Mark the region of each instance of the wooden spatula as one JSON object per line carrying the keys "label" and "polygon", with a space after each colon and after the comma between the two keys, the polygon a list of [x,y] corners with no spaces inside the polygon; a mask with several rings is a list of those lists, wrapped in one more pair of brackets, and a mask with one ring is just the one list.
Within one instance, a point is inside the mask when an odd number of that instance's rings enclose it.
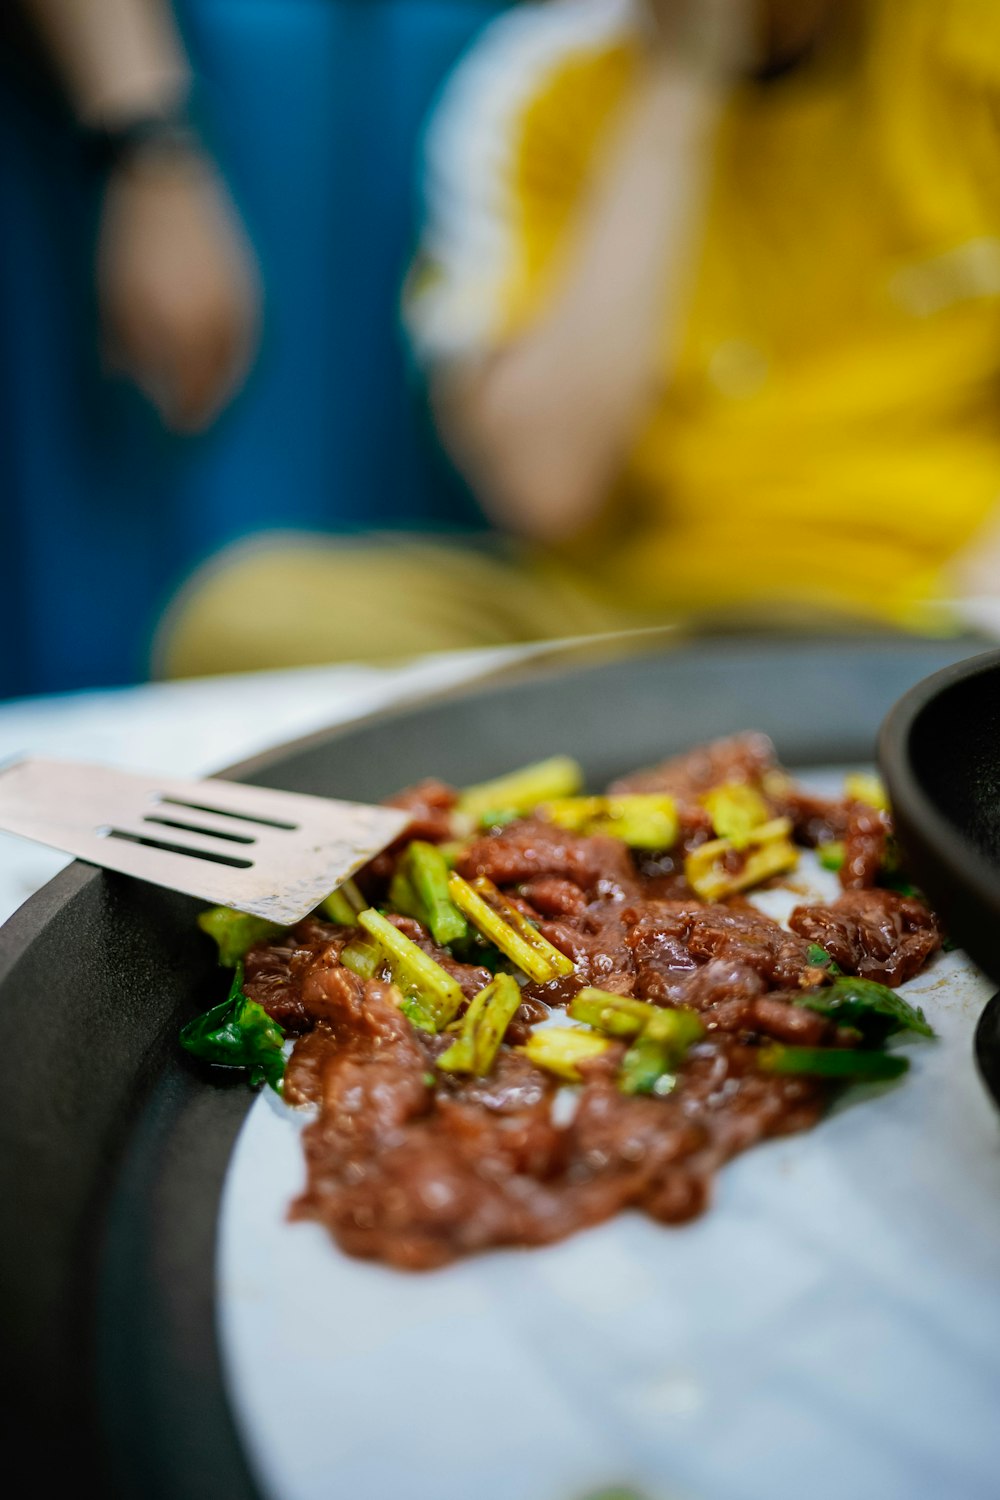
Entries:
{"label": "wooden spatula", "polygon": [[401,810],[285,792],[211,778],[195,780],[132,773],[94,765],[26,758],[0,772],[0,830],[30,838],[92,863],[160,886],[288,925],[302,918],[333,890],[402,833],[410,816]]}

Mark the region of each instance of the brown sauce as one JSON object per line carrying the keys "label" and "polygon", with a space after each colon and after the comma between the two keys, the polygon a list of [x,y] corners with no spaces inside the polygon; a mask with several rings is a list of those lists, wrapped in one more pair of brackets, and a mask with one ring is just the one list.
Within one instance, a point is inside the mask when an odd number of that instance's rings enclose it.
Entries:
{"label": "brown sauce", "polygon": [[[935,918],[918,900],[873,886],[848,890],[829,906],[799,906],[786,930],[741,899],[715,906],[698,901],[682,881],[683,849],[638,859],[616,838],[575,835],[528,818],[474,841],[458,861],[462,875],[486,874],[536,919],[541,932],[576,964],[573,977],[528,986],[490,1073],[482,1079],[438,1072],[434,1064],[450,1040],[415,1029],[399,1009],[400,995],[384,977],[363,982],[338,961],[352,930],[309,919],[275,943],[257,945],[246,957],[246,992],[298,1037],[285,1076],[285,1098],[317,1110],[303,1137],[309,1178],[291,1213],[324,1224],[344,1251],[409,1269],[427,1269],[490,1247],[548,1244],[632,1206],[667,1224],[690,1219],[708,1206],[713,1176],[726,1160],[762,1139],[815,1125],[831,1094],[830,1085],[811,1078],[765,1074],[756,1067],[756,1050],[769,1039],[805,1046],[844,1045],[831,1023],[794,1000],[825,977],[810,959],[810,944],[822,945],[844,971],[896,985],[913,976],[941,943]],[[559,1083],[515,1050],[539,1019],[568,1004],[583,984],[699,1012],[706,1028],[665,1097],[625,1095],[615,1081],[622,1043],[584,1067],[571,1119],[552,1111]],[[619,790],[668,791],[680,802],[682,837],[691,847],[706,836],[697,796],[720,780],[745,780],[764,787],[776,764],[766,739],[754,734],[709,746],[618,783]],[[821,826],[847,835],[858,857],[850,879],[875,878],[871,847],[887,836],[884,815],[866,821],[854,807],[798,798],[803,843]],[[413,809],[420,838],[445,840],[454,793],[437,782],[392,799]],[[454,974],[468,999],[488,981],[490,972],[439,949],[413,918],[392,920]],[[369,899],[383,899],[394,856],[390,851],[361,877]]]}

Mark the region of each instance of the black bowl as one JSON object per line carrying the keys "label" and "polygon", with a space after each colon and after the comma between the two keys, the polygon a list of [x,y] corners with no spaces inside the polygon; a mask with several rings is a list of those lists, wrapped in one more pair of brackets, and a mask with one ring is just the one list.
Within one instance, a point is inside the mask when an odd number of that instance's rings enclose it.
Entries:
{"label": "black bowl", "polygon": [[[897,702],[883,723],[879,738],[879,761],[892,804],[894,821],[907,868],[941,917],[951,938],[996,982],[1000,985],[1000,650],[992,650],[946,668],[922,680]],[[977,1063],[994,1098],[1000,1105],[1000,994],[987,1005],[976,1031]]]}

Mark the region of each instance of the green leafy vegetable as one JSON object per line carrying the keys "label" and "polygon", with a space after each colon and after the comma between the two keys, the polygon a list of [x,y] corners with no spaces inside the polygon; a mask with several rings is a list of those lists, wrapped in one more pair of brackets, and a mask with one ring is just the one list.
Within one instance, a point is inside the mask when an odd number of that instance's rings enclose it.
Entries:
{"label": "green leafy vegetable", "polygon": [[226,967],[233,967],[256,942],[276,935],[284,930],[280,925],[263,918],[224,907],[218,906],[204,910],[196,919],[202,931],[214,939],[218,947],[219,963]]}
{"label": "green leafy vegetable", "polygon": [[180,1040],[185,1049],[205,1061],[220,1066],[249,1068],[252,1085],[265,1081],[280,1094],[285,1065],[283,1050],[284,1032],[259,1004],[249,999],[243,992],[243,961],[237,960],[230,992],[225,1001],[187,1023],[181,1031]]}
{"label": "green leafy vegetable", "polygon": [[455,942],[449,946],[453,956],[463,962],[489,969],[491,973],[506,971],[508,964],[506,957],[476,929],[470,926],[467,938]]}
{"label": "green leafy vegetable", "polygon": [[908,1003],[898,992],[872,980],[850,976],[839,976],[829,987],[801,996],[796,1003],[828,1017],[838,1023],[857,1028],[868,1041],[879,1041],[896,1032],[907,1030],[932,1038],[935,1033],[921,1010]]}
{"label": "green leafy vegetable", "polygon": [[895,1079],[907,1071],[909,1064],[905,1057],[878,1051],[849,1049],[796,1047],[773,1043],[760,1048],[757,1057],[758,1065],[763,1071],[778,1074],[801,1075],[857,1081],[881,1081]]}

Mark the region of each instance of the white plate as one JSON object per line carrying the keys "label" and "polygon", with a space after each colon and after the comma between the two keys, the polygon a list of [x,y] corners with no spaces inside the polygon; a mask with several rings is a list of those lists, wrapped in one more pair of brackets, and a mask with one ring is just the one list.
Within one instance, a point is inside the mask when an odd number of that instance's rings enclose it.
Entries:
{"label": "white plate", "polygon": [[[578,1500],[614,1485],[628,1486],[645,1500],[996,1500],[1000,1487],[1000,1132],[972,1061],[972,1033],[991,987],[962,954],[943,954],[904,992],[924,1008],[940,1040],[906,1044],[912,1071],[898,1086],[852,1090],[816,1130],[756,1147],[722,1170],[708,1215],[682,1228],[664,1228],[633,1212],[546,1250],[494,1252],[433,1273],[407,1274],[348,1258],[313,1224],[287,1224],[286,1209],[305,1181],[297,1115],[265,1091],[251,1109],[231,1163],[222,1205],[217,1267],[221,1347],[236,1418],[259,1483],[272,1500]],[[820,895],[836,884],[807,856],[804,881]],[[799,874],[794,896],[761,899],[774,916],[803,896]]]}

